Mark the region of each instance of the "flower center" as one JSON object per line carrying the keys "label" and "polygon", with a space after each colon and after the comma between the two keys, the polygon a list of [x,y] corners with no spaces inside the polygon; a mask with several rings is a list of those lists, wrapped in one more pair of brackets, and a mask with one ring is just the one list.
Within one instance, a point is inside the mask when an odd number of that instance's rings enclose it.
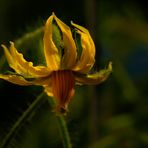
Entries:
{"label": "flower center", "polygon": [[74,94],[74,89],[75,81],[72,71],[68,70],[60,70],[58,71],[54,71],[51,76],[52,82],[52,91],[54,96],[56,100],[57,106],[57,111],[61,113],[65,113],[67,110],[68,103],[69,103]]}

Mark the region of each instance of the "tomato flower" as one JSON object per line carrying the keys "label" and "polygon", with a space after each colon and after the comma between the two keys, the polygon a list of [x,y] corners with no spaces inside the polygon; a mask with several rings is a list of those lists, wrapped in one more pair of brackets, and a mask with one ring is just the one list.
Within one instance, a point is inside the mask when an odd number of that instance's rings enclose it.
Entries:
{"label": "tomato flower", "polygon": [[[94,85],[99,84],[106,80],[112,71],[112,64],[113,63],[109,62],[108,67],[104,69],[94,73],[90,72],[95,62],[95,46],[93,41],[87,29],[72,22],[71,23],[71,28],[64,23],[53,13],[47,20],[44,29],[44,35],[43,39],[44,47],[44,52],[47,66],[34,66],[32,62],[29,62],[24,59],[23,54],[19,53],[15,47],[13,42],[10,42],[10,50],[4,45],[2,45],[7,60],[9,65],[17,74],[9,74],[5,75],[0,73],[0,78],[15,84],[26,86],[31,85],[39,85],[43,86],[45,91],[49,96],[53,96],[56,101],[56,110],[59,112],[66,112],[68,108],[69,103],[74,94],[74,88],[75,84],[81,85],[83,84],[90,85]],[[33,80],[29,80],[26,78],[34,78]]]}

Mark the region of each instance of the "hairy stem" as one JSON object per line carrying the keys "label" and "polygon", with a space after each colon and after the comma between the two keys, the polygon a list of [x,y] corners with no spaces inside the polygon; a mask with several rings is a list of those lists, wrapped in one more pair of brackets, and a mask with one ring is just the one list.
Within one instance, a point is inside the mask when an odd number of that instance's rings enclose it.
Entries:
{"label": "hairy stem", "polygon": [[66,123],[64,119],[63,115],[58,115],[57,118],[59,125],[60,130],[63,142],[64,148],[72,148],[72,147],[69,134]]}
{"label": "hairy stem", "polygon": [[35,100],[20,117],[19,119],[18,117],[18,119],[12,127],[4,139],[1,145],[1,148],[6,148],[14,137],[19,130],[25,122],[29,118],[33,111],[35,111],[35,109],[39,106],[45,101],[47,100],[43,99],[43,97],[44,93],[41,93]]}
{"label": "hairy stem", "polygon": [[[66,122],[63,115],[62,114],[58,114],[56,117],[58,122],[60,132],[63,144],[64,148],[72,148],[72,146],[69,133],[68,130]],[[53,108],[55,105],[54,97],[53,99],[49,98],[48,101],[49,99],[49,103]]]}

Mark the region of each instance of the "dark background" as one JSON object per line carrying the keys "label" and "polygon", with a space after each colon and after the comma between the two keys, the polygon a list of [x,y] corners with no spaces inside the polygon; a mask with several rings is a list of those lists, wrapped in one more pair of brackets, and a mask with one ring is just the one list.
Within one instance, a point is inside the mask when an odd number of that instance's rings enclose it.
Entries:
{"label": "dark background", "polygon": [[[66,118],[72,142],[74,148],[84,147],[95,148],[144,148],[148,147],[148,94],[147,90],[148,70],[148,18],[147,5],[145,1],[138,1],[96,0],[79,0],[71,1],[65,0],[61,1],[57,0],[44,0],[40,1],[22,0],[0,0],[0,43],[8,45],[10,40],[15,41],[27,33],[32,31],[45,24],[46,19],[54,12],[60,19],[69,25],[71,20],[78,24],[88,28],[94,40],[96,47],[96,62],[95,69],[104,68],[110,60],[113,61],[113,73],[106,82],[98,86],[77,86],[75,95],[70,105],[68,114]],[[10,147],[32,148],[61,147],[61,141],[55,117],[51,110],[51,108],[45,100],[38,108],[18,132],[10,143]],[[42,87],[32,86],[27,87],[17,86],[4,81],[0,79],[0,143],[16,121],[42,91]],[[34,54],[34,50],[38,47],[36,43],[31,40],[33,49],[27,46],[26,57],[38,59],[38,56]],[[7,63],[3,61],[3,51],[0,47],[0,67],[1,73],[9,69]],[[22,53],[25,49],[22,46]]]}

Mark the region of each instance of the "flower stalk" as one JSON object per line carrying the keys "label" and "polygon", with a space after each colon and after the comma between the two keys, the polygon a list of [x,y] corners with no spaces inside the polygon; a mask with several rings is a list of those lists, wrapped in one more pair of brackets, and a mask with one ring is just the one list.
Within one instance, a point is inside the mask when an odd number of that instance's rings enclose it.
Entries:
{"label": "flower stalk", "polygon": [[64,118],[63,115],[58,115],[57,118],[58,122],[61,135],[63,143],[64,148],[72,148],[72,146],[71,142],[70,137],[66,123]]}
{"label": "flower stalk", "polygon": [[[66,148],[72,148],[72,146],[69,131],[68,133],[68,129],[64,116],[64,114],[58,114],[60,113],[56,114],[56,116],[57,120],[60,133],[63,144],[63,147]],[[49,101],[50,107],[51,105],[53,109],[54,108],[56,104],[57,103],[53,100],[55,99],[48,98],[48,103]]]}

